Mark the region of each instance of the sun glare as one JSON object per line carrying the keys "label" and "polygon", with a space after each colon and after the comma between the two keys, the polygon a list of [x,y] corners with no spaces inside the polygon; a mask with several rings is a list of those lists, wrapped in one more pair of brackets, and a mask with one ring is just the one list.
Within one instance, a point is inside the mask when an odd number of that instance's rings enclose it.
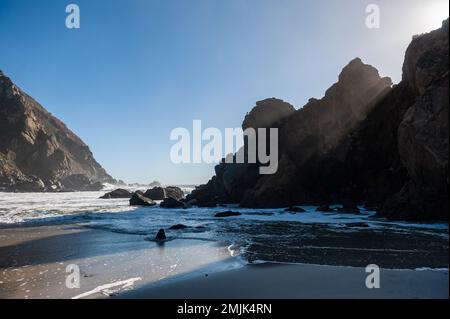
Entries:
{"label": "sun glare", "polygon": [[424,1],[424,5],[421,9],[421,16],[423,17],[420,22],[422,28],[424,28],[424,32],[439,28],[443,24],[441,22],[449,17],[449,2],[446,0],[435,0],[433,1]]}

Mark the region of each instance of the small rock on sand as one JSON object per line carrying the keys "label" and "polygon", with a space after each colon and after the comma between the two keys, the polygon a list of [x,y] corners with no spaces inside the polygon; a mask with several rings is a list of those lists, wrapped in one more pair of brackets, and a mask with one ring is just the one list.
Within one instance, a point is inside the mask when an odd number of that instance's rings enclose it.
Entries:
{"label": "small rock on sand", "polygon": [[164,229],[160,229],[157,234],[155,238],[156,241],[165,241],[167,239],[165,233]]}

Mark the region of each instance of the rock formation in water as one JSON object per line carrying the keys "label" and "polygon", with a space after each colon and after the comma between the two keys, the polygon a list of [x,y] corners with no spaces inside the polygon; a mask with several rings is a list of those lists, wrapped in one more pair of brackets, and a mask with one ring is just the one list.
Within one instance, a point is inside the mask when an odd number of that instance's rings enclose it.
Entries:
{"label": "rock formation in water", "polygon": [[167,187],[155,187],[147,190],[144,194],[144,196],[153,200],[163,200],[170,197],[174,199],[179,200],[183,199],[184,195],[184,193],[181,188],[174,186],[169,186]]}
{"label": "rock formation in water", "polygon": [[346,184],[354,195],[366,199],[368,205],[377,209],[379,215],[395,219],[448,219],[449,147],[449,23],[447,19],[440,29],[414,38],[406,52],[402,80],[383,101],[381,101],[365,121],[346,142],[337,154],[346,154],[344,163],[347,168],[353,167],[343,171],[352,175],[354,185]]}
{"label": "rock formation in water", "polygon": [[61,122],[47,111],[38,103],[15,85],[11,80],[0,71],[0,191],[16,191],[20,192],[37,191],[79,191],[100,190],[104,182],[115,183],[114,179],[97,163],[87,145]]}
{"label": "rock formation in water", "polygon": [[353,60],[342,70],[337,83],[332,86],[321,100],[312,99],[302,108],[296,111],[281,100],[272,99],[260,102],[246,117],[243,127],[274,127],[279,129],[279,169],[274,175],[259,175],[257,164],[221,164],[216,167],[216,175],[205,185],[201,185],[188,196],[187,200],[195,199],[200,203],[237,203],[245,207],[285,207],[301,204],[318,204],[340,203],[347,207],[355,207],[354,203],[365,203],[367,207],[376,209],[380,216],[403,219],[448,219],[448,102],[448,19],[439,30],[414,38],[406,53],[404,65],[402,82],[392,88],[390,78],[380,78],[376,69],[363,63],[360,59]]}
{"label": "rock formation in water", "polygon": [[125,189],[118,189],[111,191],[100,197],[100,199],[119,199],[124,198],[129,199],[132,197],[133,193]]}
{"label": "rock formation in water", "polygon": [[[301,202],[312,201],[318,196],[301,189],[304,178],[302,172],[307,166],[316,162],[317,158],[323,156],[336,145],[367,116],[370,109],[383,97],[388,93],[391,87],[391,80],[387,78],[381,78],[376,69],[368,65],[363,64],[360,59],[355,59],[344,68],[339,77],[339,81],[329,89],[322,100],[311,99],[306,106],[296,111],[293,106],[281,100],[273,99],[258,102],[256,107],[246,116],[243,125],[243,130],[249,127],[258,128],[274,127],[279,129],[279,165],[277,173],[273,175],[259,175],[258,164],[221,164],[216,167],[216,174],[208,183],[197,188],[188,199],[194,198],[200,202],[209,202],[213,201],[239,203],[243,206],[250,207],[276,207],[289,206]],[[294,178],[298,175],[300,179]]]}
{"label": "rock formation in water", "polygon": [[153,200],[164,200],[162,199],[166,198],[166,193],[164,188],[162,187],[155,187],[151,189],[148,189],[144,194],[144,196]]}
{"label": "rock formation in water", "polygon": [[184,202],[178,200],[172,197],[167,197],[161,202],[160,207],[163,208],[180,208],[185,207],[185,206]]}
{"label": "rock formation in water", "polygon": [[134,193],[133,193],[129,201],[130,206],[154,206],[157,204],[153,200],[144,196],[142,192],[138,191]]}

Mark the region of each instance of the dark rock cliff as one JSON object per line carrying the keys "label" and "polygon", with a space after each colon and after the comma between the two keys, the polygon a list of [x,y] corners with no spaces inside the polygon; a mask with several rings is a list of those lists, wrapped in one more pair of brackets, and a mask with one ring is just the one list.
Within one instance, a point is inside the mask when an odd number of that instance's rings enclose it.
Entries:
{"label": "dark rock cliff", "polygon": [[324,185],[316,184],[316,176],[322,172],[322,167],[317,165],[318,161],[342,142],[345,137],[363,121],[379,100],[383,98],[390,90],[392,84],[390,78],[381,78],[375,68],[365,64],[359,59],[354,59],[341,72],[338,82],[329,89],[321,100],[312,99],[302,108],[291,115],[272,125],[279,128],[279,167],[277,172],[272,175],[260,176],[256,184],[245,193],[241,201],[241,205],[251,207],[273,207],[286,206],[299,203],[311,203],[324,200],[324,195],[321,190]]}
{"label": "dark rock cliff", "polygon": [[[392,83],[389,78],[381,78],[375,68],[365,64],[359,59],[354,59],[341,72],[338,82],[329,89],[321,100],[311,98],[306,106],[296,111],[290,104],[278,99],[270,99],[259,102],[246,117],[243,123],[243,130],[249,127],[258,128],[264,128],[271,127],[279,129],[279,164],[278,171],[272,175],[259,175],[258,164],[221,164],[216,167],[216,175],[205,185],[199,186],[190,196],[200,201],[209,202],[214,201],[239,203],[243,206],[250,207],[274,207],[287,206],[298,202],[313,199],[302,186],[302,181],[308,176],[302,173],[303,168],[307,168],[307,163],[315,163],[319,157],[325,154],[341,141],[352,129],[365,118],[370,109],[384,96],[389,92]],[[314,194],[314,198],[319,196]]]}
{"label": "dark rock cliff", "polygon": [[[401,83],[392,87],[389,78],[380,78],[376,70],[356,59],[343,69],[338,82],[329,89],[321,100],[312,99],[302,108],[270,123],[264,114],[272,114],[273,103],[265,109],[259,106],[258,112],[252,115],[253,123],[264,123],[264,127],[277,127],[279,131],[279,167],[277,173],[272,175],[259,175],[257,164],[221,164],[216,167],[216,174],[208,183],[197,188],[189,197],[204,201],[233,202],[248,207],[283,207],[297,204],[362,203],[378,211],[378,215],[395,219],[448,219],[448,145],[449,129],[448,106],[449,102],[448,87],[448,19],[440,29],[414,38],[406,53]],[[264,121],[256,121],[257,117],[263,117]]]}
{"label": "dark rock cliff", "polygon": [[392,89],[390,93],[378,103],[363,122],[334,150],[317,164],[323,169],[319,180],[324,184],[326,180],[335,182],[328,189],[329,193],[334,191],[337,197],[365,203],[369,207],[377,210],[379,216],[395,219],[424,220],[439,220],[448,219],[448,199],[449,113],[448,72],[449,68],[448,43],[448,20],[443,23],[442,28],[427,34],[415,37],[406,51],[402,81]]}
{"label": "dark rock cliff", "polygon": [[45,110],[42,106],[20,89],[6,76],[0,70],[0,191],[65,191],[96,190],[101,189],[103,182],[116,182],[113,178],[97,163],[87,145],[60,121]]}
{"label": "dark rock cliff", "polygon": [[446,19],[441,29],[415,38],[407,50],[403,70],[403,79],[401,85],[406,88],[402,100],[412,99],[412,103],[405,108],[398,126],[397,139],[399,158],[407,174],[406,179],[400,191],[386,201],[379,210],[381,215],[393,218],[414,218],[441,219],[448,218],[449,148],[449,23]]}

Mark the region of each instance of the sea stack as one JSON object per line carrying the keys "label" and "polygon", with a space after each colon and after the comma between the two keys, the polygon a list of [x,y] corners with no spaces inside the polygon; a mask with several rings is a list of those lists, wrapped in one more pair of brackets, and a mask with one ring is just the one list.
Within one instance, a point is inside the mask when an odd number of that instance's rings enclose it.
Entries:
{"label": "sea stack", "polygon": [[[279,129],[279,156],[278,171],[272,175],[258,175],[258,164],[230,164],[222,163],[215,168],[215,174],[207,184],[199,186],[186,199],[195,199],[200,203],[232,203],[251,208],[275,208],[299,205],[311,205],[354,203],[351,212],[357,213],[357,205],[364,205],[377,211],[378,216],[406,220],[448,220],[449,142],[449,23],[446,19],[440,29],[415,37],[406,52],[401,83],[394,86],[389,78],[382,78],[375,68],[356,58],[344,67],[335,84],[328,89],[322,99],[311,99],[304,107],[294,110],[282,100],[272,99],[257,103],[244,120],[243,127],[271,127]],[[348,212],[348,206],[341,211]]]}

